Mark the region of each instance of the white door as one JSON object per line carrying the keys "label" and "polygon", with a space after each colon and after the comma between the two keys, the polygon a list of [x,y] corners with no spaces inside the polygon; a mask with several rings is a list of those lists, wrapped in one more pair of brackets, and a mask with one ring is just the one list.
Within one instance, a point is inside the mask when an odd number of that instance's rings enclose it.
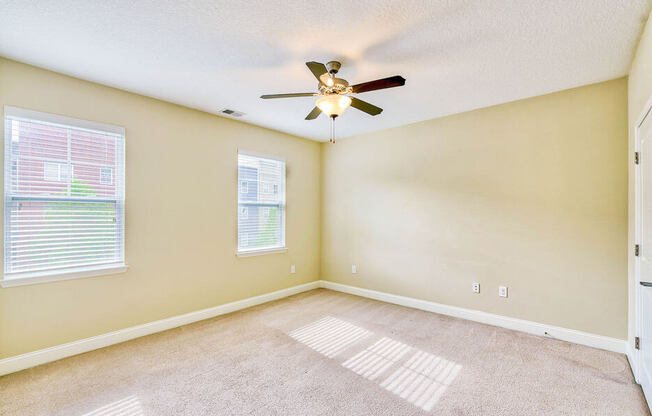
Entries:
{"label": "white door", "polygon": [[637,269],[637,332],[639,339],[639,349],[637,353],[638,380],[642,387],[648,402],[652,404],[652,114],[649,107],[636,127],[636,141],[638,165],[636,165],[637,186],[636,195],[637,210],[636,221],[636,231],[638,246]]}

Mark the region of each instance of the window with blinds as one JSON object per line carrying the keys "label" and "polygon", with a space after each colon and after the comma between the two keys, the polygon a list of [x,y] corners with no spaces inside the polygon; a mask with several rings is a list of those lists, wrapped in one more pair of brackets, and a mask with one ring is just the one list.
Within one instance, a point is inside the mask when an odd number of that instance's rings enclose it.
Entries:
{"label": "window with blinds", "polygon": [[238,253],[248,253],[283,248],[285,247],[285,161],[268,156],[239,151],[238,160]]}
{"label": "window with blinds", "polygon": [[83,270],[93,266],[108,267],[124,264],[124,129],[118,127],[5,106],[5,192],[4,196],[5,228],[4,265],[5,279],[27,277],[31,275]]}

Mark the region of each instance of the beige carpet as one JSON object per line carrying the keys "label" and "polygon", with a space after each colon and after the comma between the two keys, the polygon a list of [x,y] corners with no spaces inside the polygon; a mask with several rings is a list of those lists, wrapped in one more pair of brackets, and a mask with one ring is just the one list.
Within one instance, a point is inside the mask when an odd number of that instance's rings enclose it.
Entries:
{"label": "beige carpet", "polygon": [[622,355],[320,289],[267,304],[55,362],[0,378],[0,415],[82,415],[105,416],[166,415],[580,415],[648,415],[641,389],[635,384],[626,358]]}

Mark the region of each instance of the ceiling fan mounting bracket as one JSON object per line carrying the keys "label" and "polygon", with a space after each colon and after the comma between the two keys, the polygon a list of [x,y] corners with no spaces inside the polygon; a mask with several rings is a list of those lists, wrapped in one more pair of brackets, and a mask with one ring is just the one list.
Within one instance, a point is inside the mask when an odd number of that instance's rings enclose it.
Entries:
{"label": "ceiling fan mounting bracket", "polygon": [[326,64],[327,69],[329,73],[334,75],[338,73],[338,72],[341,67],[341,63],[338,61],[331,61]]}

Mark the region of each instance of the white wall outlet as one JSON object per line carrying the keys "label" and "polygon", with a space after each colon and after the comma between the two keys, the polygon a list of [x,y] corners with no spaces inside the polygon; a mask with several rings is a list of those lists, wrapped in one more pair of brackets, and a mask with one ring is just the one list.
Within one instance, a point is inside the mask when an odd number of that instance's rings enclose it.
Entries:
{"label": "white wall outlet", "polygon": [[357,272],[357,267],[356,265],[352,265],[351,272],[354,274],[358,273]]}
{"label": "white wall outlet", "polygon": [[475,293],[480,293],[480,284],[478,283],[473,283],[472,286],[472,291]]}
{"label": "white wall outlet", "polygon": [[290,272],[290,273],[294,273],[292,274],[296,273],[295,265],[291,265]]}
{"label": "white wall outlet", "polygon": [[500,297],[504,297],[507,298],[508,296],[508,288],[505,286],[499,286],[499,289],[498,293]]}

